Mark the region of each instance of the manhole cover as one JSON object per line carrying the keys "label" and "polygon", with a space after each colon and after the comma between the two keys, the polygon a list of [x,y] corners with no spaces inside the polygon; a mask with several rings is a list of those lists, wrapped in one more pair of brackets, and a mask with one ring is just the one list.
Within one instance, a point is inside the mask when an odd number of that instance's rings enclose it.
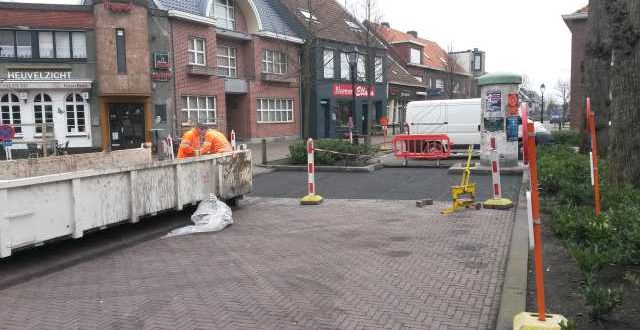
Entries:
{"label": "manhole cover", "polygon": [[408,241],[412,238],[408,236],[392,236],[388,238],[390,239],[388,240],[395,242],[401,242]]}
{"label": "manhole cover", "polygon": [[484,269],[488,267],[488,266],[486,263],[473,261],[468,261],[470,262],[465,262],[463,263],[464,267],[472,269]]}
{"label": "manhole cover", "polygon": [[454,229],[456,230],[451,230],[450,233],[454,235],[465,235],[469,234],[470,231],[466,229]]}
{"label": "manhole cover", "polygon": [[408,251],[388,251],[384,254],[390,257],[406,257],[412,254]]}
{"label": "manhole cover", "polygon": [[479,250],[487,246],[484,244],[464,244],[462,245],[457,245],[454,249],[458,251],[474,251]]}

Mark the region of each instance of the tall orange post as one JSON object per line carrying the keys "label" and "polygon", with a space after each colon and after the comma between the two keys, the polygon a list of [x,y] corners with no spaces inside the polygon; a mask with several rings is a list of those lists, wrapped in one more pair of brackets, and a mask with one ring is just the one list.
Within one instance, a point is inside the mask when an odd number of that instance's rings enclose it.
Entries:
{"label": "tall orange post", "polygon": [[545,306],[544,281],[544,276],[542,252],[542,244],[540,210],[537,170],[537,160],[535,138],[535,129],[533,123],[527,123],[528,131],[527,147],[529,164],[530,176],[532,212],[534,237],[534,265],[535,275],[536,297],[538,316],[538,320],[542,321],[546,321]]}
{"label": "tall orange post", "polygon": [[596,216],[599,216],[601,212],[601,205],[599,185],[598,155],[597,150],[597,141],[596,130],[595,113],[591,111],[590,97],[587,97],[586,102],[586,109],[587,127],[590,133],[591,139],[591,162],[592,166],[591,171],[593,181],[592,182],[594,189],[594,204],[595,212]]}

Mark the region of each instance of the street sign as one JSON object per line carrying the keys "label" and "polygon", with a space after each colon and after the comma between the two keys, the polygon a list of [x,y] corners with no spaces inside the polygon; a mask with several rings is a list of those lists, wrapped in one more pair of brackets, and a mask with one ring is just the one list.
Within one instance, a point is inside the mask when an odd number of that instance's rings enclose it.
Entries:
{"label": "street sign", "polygon": [[16,133],[13,127],[9,125],[0,125],[0,140],[4,140],[4,141],[13,139]]}

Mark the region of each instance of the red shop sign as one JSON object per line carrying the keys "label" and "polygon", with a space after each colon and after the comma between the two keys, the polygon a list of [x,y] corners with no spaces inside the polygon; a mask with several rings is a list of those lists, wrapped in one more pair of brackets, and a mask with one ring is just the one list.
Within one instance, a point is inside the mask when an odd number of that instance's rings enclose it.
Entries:
{"label": "red shop sign", "polygon": [[[337,97],[352,97],[352,84],[333,84],[333,95]],[[375,87],[368,87],[364,85],[356,85],[356,97],[375,97]]]}

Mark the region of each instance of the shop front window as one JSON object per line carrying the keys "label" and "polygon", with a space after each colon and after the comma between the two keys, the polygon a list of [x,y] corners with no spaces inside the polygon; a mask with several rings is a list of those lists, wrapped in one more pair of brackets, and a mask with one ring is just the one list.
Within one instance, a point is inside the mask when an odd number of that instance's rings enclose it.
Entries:
{"label": "shop front window", "polygon": [[17,95],[13,94],[5,94],[0,97],[0,124],[5,125],[12,125],[17,135],[18,134],[22,134],[21,119],[21,112],[19,99]]}
{"label": "shop front window", "polygon": [[38,93],[34,98],[34,108],[35,126],[35,130],[36,134],[42,134],[44,126],[47,133],[53,133],[53,114],[52,101],[51,97],[47,94],[43,93]]}
{"label": "shop front window", "polygon": [[73,93],[67,95],[65,99],[66,114],[67,124],[67,134],[79,134],[86,133],[86,114],[88,107],[88,105],[80,94]]}

